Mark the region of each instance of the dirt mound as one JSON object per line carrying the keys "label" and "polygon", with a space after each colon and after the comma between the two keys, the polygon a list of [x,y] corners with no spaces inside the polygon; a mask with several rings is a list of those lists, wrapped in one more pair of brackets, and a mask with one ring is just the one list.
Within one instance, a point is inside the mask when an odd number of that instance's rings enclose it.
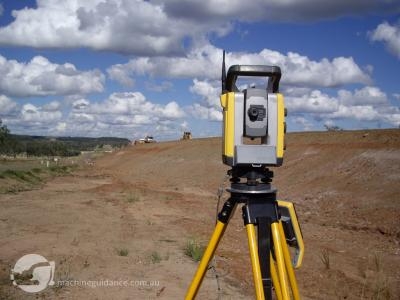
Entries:
{"label": "dirt mound", "polygon": [[[112,299],[182,299],[198,264],[186,255],[188,241],[194,240],[203,245],[207,243],[215,222],[217,191],[226,178],[227,167],[221,163],[221,138],[211,138],[130,146],[118,152],[106,155],[96,160],[95,164],[71,176],[54,179],[41,189],[12,195],[1,195],[0,238],[3,242],[0,246],[0,295],[10,299],[34,298],[9,284],[9,270],[18,258],[27,253],[37,253],[56,261],[56,280],[65,279],[84,280],[119,279],[158,281],[157,286],[111,287],[63,287],[47,289],[40,294],[42,299]],[[375,130],[369,131],[294,133],[287,135],[287,149],[283,166],[275,169],[274,186],[279,189],[279,198],[295,202],[305,241],[306,253],[302,268],[297,272],[302,299],[398,299],[400,295],[400,230],[398,225],[400,218],[400,130]],[[245,299],[254,297],[250,262],[243,222],[238,209],[230,224],[219,247],[214,263],[219,280],[211,268],[200,290],[199,299]],[[223,199],[227,199],[228,194],[224,192]]]}
{"label": "dirt mound", "polygon": [[[296,205],[303,228],[307,250],[307,254],[303,269],[299,273],[299,280],[303,290],[303,295],[322,300],[320,294],[358,299],[367,295],[383,293],[394,295],[400,293],[396,288],[400,278],[393,265],[400,267],[399,250],[400,229],[398,225],[400,218],[400,130],[368,130],[360,131],[293,133],[287,136],[287,150],[283,167],[274,169],[275,175],[274,184],[278,189],[280,198],[293,201]],[[98,165],[127,176],[123,180],[129,182],[136,180],[139,185],[151,183],[151,188],[164,191],[178,191],[188,197],[192,194],[214,195],[220,185],[227,168],[221,164],[220,150],[221,142],[219,138],[188,141],[184,143],[174,142],[128,148],[123,155],[103,158]],[[247,285],[251,285],[251,277],[243,275],[248,269],[240,265],[247,262],[246,245],[242,232],[226,242],[220,255],[228,260],[237,259],[238,263],[232,262],[228,267],[234,270],[234,275]],[[329,270],[325,270],[322,256],[329,252],[331,263]],[[195,234],[202,233],[195,217],[191,225]],[[232,253],[231,249],[240,239],[243,246],[238,253]],[[236,231],[241,224],[240,216],[237,216]],[[313,291],[315,282],[320,282],[319,289]],[[380,264],[378,272],[373,262]],[[195,211],[200,218],[202,211]],[[372,272],[373,278],[366,276]],[[204,215],[212,209],[203,211]],[[342,288],[336,289],[339,284]]]}

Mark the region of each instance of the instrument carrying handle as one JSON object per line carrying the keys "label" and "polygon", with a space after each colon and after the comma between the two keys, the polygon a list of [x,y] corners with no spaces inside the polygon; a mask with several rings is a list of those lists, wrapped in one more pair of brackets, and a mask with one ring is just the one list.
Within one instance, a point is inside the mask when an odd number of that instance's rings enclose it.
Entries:
{"label": "instrument carrying handle", "polygon": [[269,77],[267,91],[270,92],[275,93],[279,92],[279,82],[281,78],[281,71],[280,67],[276,66],[256,65],[234,65],[229,68],[227,75],[226,84],[226,90],[229,92],[234,92],[238,91],[236,84],[237,77],[241,76],[258,77]]}

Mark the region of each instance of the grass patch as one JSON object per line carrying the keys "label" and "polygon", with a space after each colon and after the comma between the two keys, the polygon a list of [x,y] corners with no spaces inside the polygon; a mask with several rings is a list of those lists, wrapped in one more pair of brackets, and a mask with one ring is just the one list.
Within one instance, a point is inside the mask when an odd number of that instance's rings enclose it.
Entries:
{"label": "grass patch", "polygon": [[160,263],[162,259],[160,255],[157,251],[155,251],[151,254],[150,259],[151,257],[151,261],[154,265],[156,263]]}
{"label": "grass patch", "polygon": [[41,182],[41,178],[32,171],[27,171],[26,174],[31,178],[31,182],[35,183],[37,182]]}
{"label": "grass patch", "polygon": [[0,194],[17,194],[17,193],[25,191],[30,190],[32,189],[31,185],[29,186],[21,184],[16,184],[12,185],[8,185],[4,187],[2,186],[0,186]]}
{"label": "grass patch", "polygon": [[13,170],[7,169],[1,173],[1,178],[4,179],[9,178],[17,180],[23,182],[32,183],[36,183],[41,181],[40,177],[36,176],[33,172],[29,171]]}
{"label": "grass patch", "polygon": [[24,165],[20,163],[21,164],[15,165],[9,165],[10,168],[0,170],[0,180],[3,182],[0,182],[0,194],[9,193],[18,193],[18,192],[31,190],[41,186],[44,181],[50,178],[58,176],[64,176],[70,174],[78,166],[52,166],[48,168],[34,166],[28,162]]}
{"label": "grass patch", "polygon": [[52,166],[48,169],[53,173],[60,174],[67,174],[71,172],[72,171],[72,167],[68,166],[64,166],[54,165],[56,166]]}
{"label": "grass patch", "polygon": [[376,252],[375,251],[373,258],[373,262],[376,272],[381,272],[383,270],[382,265],[382,255],[380,253]]}
{"label": "grass patch", "polygon": [[196,262],[201,260],[202,257],[205,250],[205,247],[201,245],[200,244],[199,242],[194,239],[189,239],[187,242],[185,247],[184,250],[185,255],[192,258]]}
{"label": "grass patch", "polygon": [[373,294],[372,299],[375,300],[387,300],[394,299],[392,296],[388,283],[388,279],[384,276],[377,276],[373,288]]}
{"label": "grass patch", "polygon": [[127,198],[127,202],[129,203],[133,203],[137,202],[141,200],[140,195],[139,195],[136,193],[130,193]]}
{"label": "grass patch", "polygon": [[169,201],[174,199],[175,198],[170,195],[165,195],[164,198],[166,201]]}
{"label": "grass patch", "polygon": [[[39,168],[33,168],[27,170],[7,169],[0,173],[0,177],[1,179],[5,179],[9,178],[24,182],[33,183],[35,183],[41,181],[41,177],[38,175],[46,173],[46,170]],[[67,174],[71,172],[73,168],[68,166],[53,166],[48,169],[54,176],[54,174],[59,175],[63,175]]]}
{"label": "grass patch", "polygon": [[123,256],[124,257],[128,256],[129,252],[129,250],[125,248],[120,248],[122,249],[117,249],[117,253],[119,256]]}
{"label": "grass patch", "polygon": [[44,171],[40,168],[33,168],[32,171],[33,173],[38,174],[44,173],[42,172]]}
{"label": "grass patch", "polygon": [[23,171],[7,169],[8,170],[3,171],[2,174],[4,178],[9,178],[16,179],[22,181],[29,181],[27,180],[26,179],[25,172]]}

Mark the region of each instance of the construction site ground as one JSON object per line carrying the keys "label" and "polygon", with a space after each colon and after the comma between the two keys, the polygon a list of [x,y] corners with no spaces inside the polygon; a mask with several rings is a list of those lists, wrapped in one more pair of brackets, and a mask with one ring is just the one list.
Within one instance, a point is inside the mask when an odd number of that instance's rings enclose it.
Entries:
{"label": "construction site ground", "polygon": [[[68,175],[50,179],[42,186],[33,190],[0,194],[0,299],[182,299],[198,264],[187,254],[190,241],[206,246],[215,224],[218,188],[225,182],[227,167],[221,163],[221,138],[208,138],[130,146],[116,152],[107,154]],[[368,130],[360,131],[292,133],[287,136],[287,149],[283,166],[274,170],[275,175],[273,184],[278,190],[278,197],[295,203],[304,238],[306,250],[303,266],[296,272],[302,299],[400,299],[400,130]],[[254,292],[247,240],[240,209],[238,209],[227,229],[198,295],[198,299],[253,299]],[[35,253],[55,262],[55,285],[37,294],[26,293],[10,282],[10,270],[19,258],[30,253]],[[112,285],[118,282],[129,282],[126,286]],[[221,202],[228,198],[229,193],[224,192]]]}

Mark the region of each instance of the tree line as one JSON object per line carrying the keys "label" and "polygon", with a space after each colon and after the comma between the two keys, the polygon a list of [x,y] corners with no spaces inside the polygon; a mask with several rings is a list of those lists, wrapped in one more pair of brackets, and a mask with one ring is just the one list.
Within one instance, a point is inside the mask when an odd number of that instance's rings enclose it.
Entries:
{"label": "tree line", "polygon": [[3,124],[0,118],[0,155],[16,156],[20,154],[25,154],[28,156],[74,156],[79,155],[81,151],[93,151],[97,149],[101,149],[104,145],[109,145],[112,147],[121,147],[130,143],[129,139],[109,137],[92,138],[80,137],[49,137],[39,136],[19,135],[11,134],[10,131],[5,124]]}

